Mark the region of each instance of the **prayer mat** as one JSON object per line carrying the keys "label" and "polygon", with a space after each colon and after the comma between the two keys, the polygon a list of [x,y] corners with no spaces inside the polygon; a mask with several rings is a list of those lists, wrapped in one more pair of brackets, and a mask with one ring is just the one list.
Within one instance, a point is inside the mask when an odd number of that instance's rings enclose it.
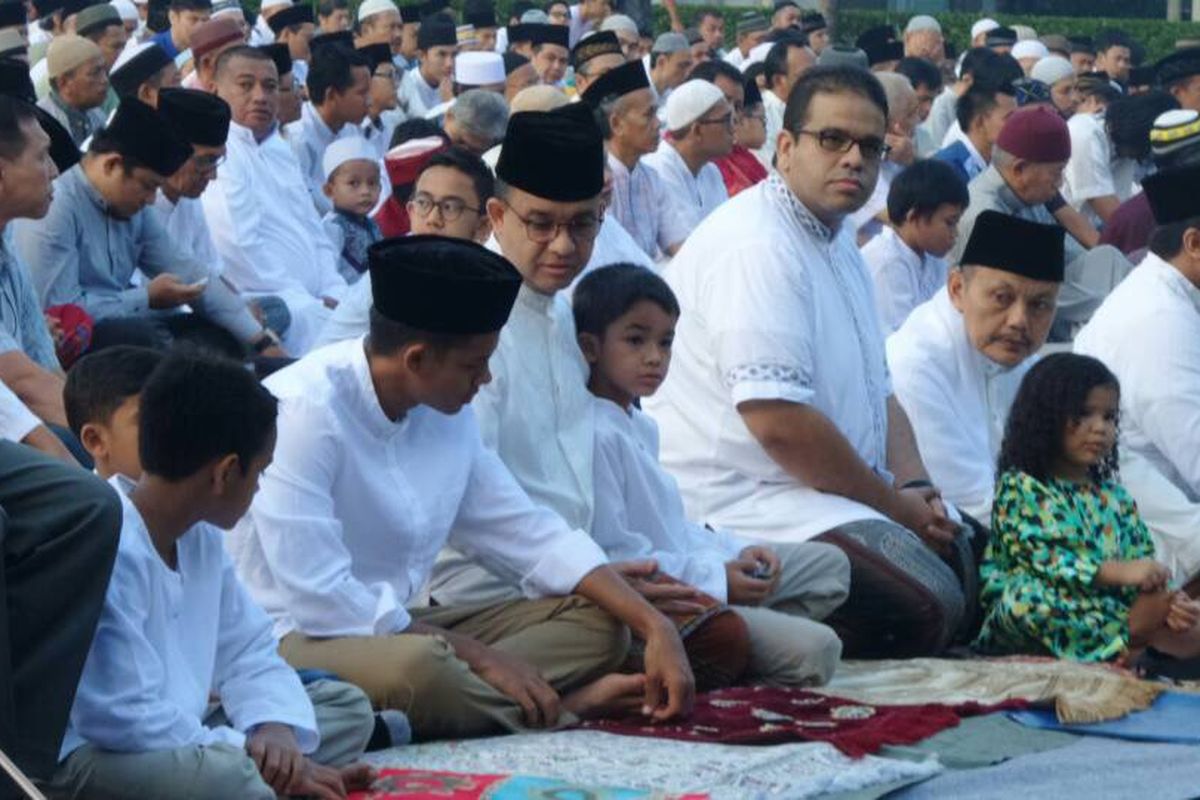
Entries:
{"label": "prayer mat", "polygon": [[714,800],[747,800],[751,798],[801,800],[931,777],[944,769],[936,761],[912,762],[867,756],[853,760],[826,743],[783,744],[770,747],[737,746],[628,737],[587,730],[570,730],[411,745],[367,754],[363,760],[379,769],[413,769],[489,775],[536,775],[591,786],[615,786],[677,794],[707,794]]}
{"label": "prayer mat", "polygon": [[1065,723],[1088,723],[1120,718],[1131,712],[1148,708],[1155,698],[1168,689],[1164,685],[1139,679],[1130,671],[1108,664],[1088,664],[1037,657],[958,660],[924,658],[907,660],[851,661],[842,663],[829,685],[812,689],[817,693],[874,705],[939,703],[953,705],[970,702],[993,706],[1015,698],[1036,705],[1053,705],[1059,721]]}
{"label": "prayer mat", "polygon": [[803,741],[819,741],[831,743],[848,756],[857,757],[876,752],[885,745],[912,744],[958,724],[960,716],[972,716],[997,709],[968,702],[957,707],[935,704],[873,706],[797,689],[758,686],[726,689],[698,695],[692,717],[677,723],[655,724],[640,716],[616,720],[593,720],[582,723],[581,727],[625,735],[727,744],[756,745]]}
{"label": "prayer mat", "polygon": [[962,719],[958,726],[944,731],[913,745],[885,746],[878,754],[883,757],[922,760],[933,758],[949,769],[973,769],[1000,763],[1016,757],[1066,746],[1080,740],[1078,734],[1055,730],[1030,728],[1010,718],[1009,713],[1000,712]]}
{"label": "prayer mat", "polygon": [[591,800],[708,800],[708,794],[671,794],[653,791],[584,785],[558,779],[518,775],[491,775],[404,769],[384,769],[369,791],[351,793],[348,800],[549,800],[553,798],[575,798]]}
{"label": "prayer mat", "polygon": [[1011,718],[1022,724],[1036,728],[1139,741],[1200,745],[1200,696],[1167,691],[1159,697],[1150,708],[1132,713],[1120,719],[1090,724],[1063,724],[1049,710],[1033,709],[1010,713]]}

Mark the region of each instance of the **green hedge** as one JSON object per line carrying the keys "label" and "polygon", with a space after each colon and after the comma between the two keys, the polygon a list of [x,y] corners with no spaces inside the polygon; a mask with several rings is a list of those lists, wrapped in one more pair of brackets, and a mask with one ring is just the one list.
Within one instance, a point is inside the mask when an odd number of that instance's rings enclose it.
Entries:
{"label": "green hedge", "polygon": [[[1091,35],[1103,28],[1114,27],[1124,30],[1144,46],[1149,60],[1154,60],[1171,52],[1177,40],[1200,37],[1200,25],[1189,22],[1170,22],[1152,19],[1109,19],[1093,17],[1066,17],[996,14],[994,18],[1005,24],[1023,24],[1031,26],[1041,35],[1052,33],[1067,35]],[[880,24],[893,24],[901,29],[911,14],[872,10],[846,10],[839,12],[836,36],[838,41],[852,42],[862,30]],[[983,15],[974,13],[944,12],[935,15],[942,25],[947,39],[960,51],[969,44],[971,25]],[[737,18],[746,11],[745,7],[734,8],[726,7],[718,10],[726,17],[726,27],[731,42]],[[680,14],[686,25],[702,7],[680,5]],[[668,24],[665,10],[656,6],[658,29],[665,30]]]}

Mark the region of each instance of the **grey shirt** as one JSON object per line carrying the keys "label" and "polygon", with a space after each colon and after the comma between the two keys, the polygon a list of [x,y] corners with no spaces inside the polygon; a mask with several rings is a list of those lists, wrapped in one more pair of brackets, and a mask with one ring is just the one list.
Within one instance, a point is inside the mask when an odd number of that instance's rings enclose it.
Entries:
{"label": "grey shirt", "polygon": [[[1030,205],[1021,200],[1007,184],[995,166],[991,166],[974,178],[969,185],[970,204],[960,220],[958,228],[958,238],[955,246],[946,258],[948,265],[958,265],[965,249],[977,217],[984,211],[993,210],[1022,219],[1048,225],[1060,225],[1044,204]],[[1065,259],[1068,264],[1087,252],[1075,239],[1068,235],[1065,239]]]}
{"label": "grey shirt", "polygon": [[76,145],[82,148],[84,142],[106,124],[106,115],[100,106],[83,112],[73,108],[64,103],[55,90],[51,89],[50,94],[44,98],[38,101],[37,105],[48,113],[67,129]]}
{"label": "grey shirt", "polygon": [[[81,164],[71,168],[54,182],[55,195],[48,215],[40,220],[20,220],[14,224],[16,250],[29,266],[42,307],[67,303],[80,305],[96,320],[114,317],[175,313],[177,309],[150,310],[147,286],[133,286],[131,281],[135,268],[151,279],[163,273],[171,273],[190,284],[209,277],[209,268],[176,247],[156,217],[144,208],[126,220],[110,214],[105,200],[86,177]],[[244,341],[253,340],[262,330],[241,299],[221,280],[214,277],[192,308]]]}
{"label": "grey shirt", "polygon": [[0,240],[0,354],[19,350],[44,369],[55,371],[60,369],[54,345],[44,318],[43,312],[25,266],[14,252],[9,242],[9,233],[7,230]]}

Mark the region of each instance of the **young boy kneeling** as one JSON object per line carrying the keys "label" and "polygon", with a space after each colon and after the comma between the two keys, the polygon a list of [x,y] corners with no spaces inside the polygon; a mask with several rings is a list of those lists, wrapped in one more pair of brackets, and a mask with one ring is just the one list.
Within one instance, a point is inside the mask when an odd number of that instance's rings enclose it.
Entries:
{"label": "young boy kneeling", "polygon": [[117,474],[111,481],[122,497],[124,520],[117,558],[97,632],[76,695],[58,769],[49,787],[53,795],[114,798],[273,798],[294,793],[335,799],[372,778],[368,766],[333,769],[360,756],[375,726],[370,706],[362,692],[346,683],[320,681],[303,688],[296,674],[277,654],[270,621],[245,592],[225,554],[222,530],[232,527],[246,511],[275,449],[276,400],[237,364],[171,354],[155,369],[141,393],[138,445],[142,475],[136,483]]}

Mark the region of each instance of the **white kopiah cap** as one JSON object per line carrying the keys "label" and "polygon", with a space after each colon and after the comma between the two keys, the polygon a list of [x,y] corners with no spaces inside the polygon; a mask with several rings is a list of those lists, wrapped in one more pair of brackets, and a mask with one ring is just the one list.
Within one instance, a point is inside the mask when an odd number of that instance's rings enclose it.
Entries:
{"label": "white kopiah cap", "polygon": [[1069,61],[1061,56],[1051,55],[1039,60],[1031,70],[1031,77],[1050,86],[1068,77],[1074,77],[1075,73],[1074,69]]}
{"label": "white kopiah cap", "polygon": [[266,10],[271,8],[287,6],[293,5],[292,0],[263,0],[260,6],[260,10]]}
{"label": "white kopiah cap", "polygon": [[458,54],[455,59],[454,72],[454,79],[458,84],[470,86],[483,86],[491,84],[503,84],[506,80],[503,58],[500,54],[495,52],[468,51]]}
{"label": "white kopiah cap", "polygon": [[392,0],[365,0],[358,8],[357,20],[361,21],[376,14],[388,11],[395,11],[399,13],[397,6]]}
{"label": "white kopiah cap", "polygon": [[1049,55],[1049,50],[1044,44],[1037,40],[1021,40],[1016,43],[1011,52],[1012,56],[1018,60],[1030,58],[1042,59]]}
{"label": "white kopiah cap", "polygon": [[700,118],[715,105],[725,100],[723,91],[713,83],[700,79],[693,79],[684,83],[671,92],[666,102],[666,114],[667,128],[672,131],[677,131],[685,128]]}
{"label": "white kopiah cap", "polygon": [[974,23],[971,29],[971,38],[974,39],[979,36],[1001,27],[999,23],[995,20],[990,18],[985,18]]}
{"label": "white kopiah cap", "polygon": [[918,15],[911,18],[908,22],[904,31],[906,34],[920,31],[931,30],[941,33],[942,29],[940,24],[934,17],[927,15]]}
{"label": "white kopiah cap", "polygon": [[131,0],[111,0],[111,5],[117,10],[119,15],[123,21],[137,21],[139,18],[137,8]]}
{"label": "white kopiah cap", "polygon": [[378,151],[368,143],[365,138],[356,135],[336,140],[327,147],[324,154],[322,164],[326,181],[342,165],[348,161],[357,160],[365,160],[378,164]]}

